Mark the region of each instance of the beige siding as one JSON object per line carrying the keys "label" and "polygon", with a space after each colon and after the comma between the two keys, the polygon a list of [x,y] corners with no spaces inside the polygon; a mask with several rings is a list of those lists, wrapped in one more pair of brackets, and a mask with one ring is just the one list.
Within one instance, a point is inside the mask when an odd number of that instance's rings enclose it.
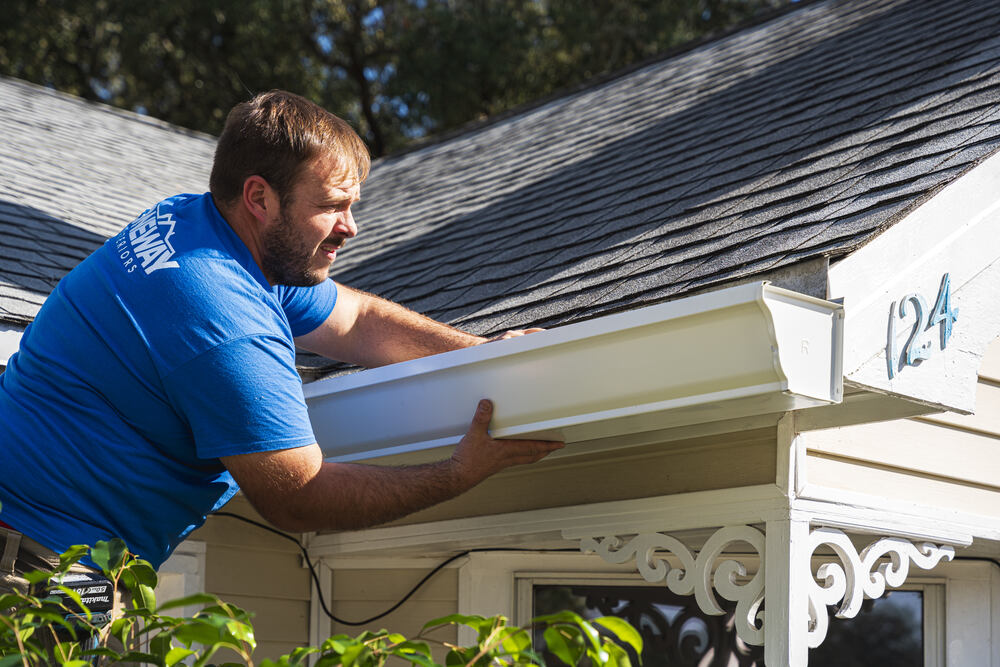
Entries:
{"label": "beige siding", "polygon": [[[276,658],[296,647],[308,645],[310,594],[309,572],[301,566],[300,552],[294,544],[259,528],[228,517],[211,517],[204,526],[193,533],[192,539],[204,541],[207,547],[205,581],[205,590],[254,614],[254,626],[258,643],[255,659]],[[264,522],[243,497],[238,496],[223,509]]]}
{"label": "beige siding", "polygon": [[977,392],[976,412],[972,415],[944,414],[819,431],[808,434],[808,455],[806,465],[806,477],[809,483],[878,495],[963,511],[1000,516],[1000,341],[990,346],[982,364]]}
{"label": "beige siding", "polygon": [[[403,569],[383,570],[343,569],[334,570],[330,595],[333,600],[332,611],[335,616],[350,621],[359,621],[384,612],[405,596],[428,572],[423,569]],[[385,617],[363,626],[348,626],[336,622],[332,624],[332,634],[344,634],[355,636],[365,630],[375,631],[382,629],[400,633],[411,639],[419,635],[424,624],[432,619],[456,613],[458,593],[458,569],[444,569],[436,574],[397,610]],[[446,650],[436,642],[456,642],[457,632],[451,626],[427,635],[437,659],[443,661]]]}
{"label": "beige siding", "polygon": [[[415,523],[599,502],[630,499],[725,488],[774,483],[776,463],[776,431],[774,426],[637,447],[621,451],[610,451],[544,461],[531,466],[515,468],[487,480],[461,497],[411,516],[399,523]],[[719,461],[739,461],[739,466],[719,465]]]}
{"label": "beige siding", "polygon": [[877,495],[887,498],[911,502],[959,511],[1000,516],[1000,488],[973,485],[954,480],[919,474],[910,471],[885,467],[856,460],[835,458],[819,454],[810,454],[807,461],[809,482],[821,486]]}
{"label": "beige siding", "polygon": [[981,362],[979,373],[980,378],[996,383],[1000,383],[1000,338],[989,345]]}

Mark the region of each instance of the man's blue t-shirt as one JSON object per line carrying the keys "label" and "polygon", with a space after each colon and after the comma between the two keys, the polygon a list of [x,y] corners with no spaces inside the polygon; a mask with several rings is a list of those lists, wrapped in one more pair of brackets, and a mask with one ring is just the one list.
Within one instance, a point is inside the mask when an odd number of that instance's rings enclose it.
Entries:
{"label": "man's blue t-shirt", "polygon": [[218,457],[303,446],[315,442],[294,362],[293,338],[315,329],[333,310],[337,289],[331,280],[310,288],[270,286],[247,249],[206,195],[177,195],[149,209],[62,279],[25,333],[0,382],[0,519],[55,551],[121,536],[133,551],[158,566],[184,537],[239,490]]}

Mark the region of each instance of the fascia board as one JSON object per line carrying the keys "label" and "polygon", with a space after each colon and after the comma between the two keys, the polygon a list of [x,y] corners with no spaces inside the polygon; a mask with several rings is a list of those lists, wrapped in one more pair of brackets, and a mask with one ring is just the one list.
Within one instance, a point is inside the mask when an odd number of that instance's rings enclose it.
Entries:
{"label": "fascia board", "polygon": [[[946,187],[866,245],[830,267],[828,277],[829,295],[845,303],[844,381],[854,388],[893,395],[936,408],[968,413],[974,410],[977,372],[987,346],[1000,335],[1000,309],[995,305],[1000,284],[1000,153],[996,153]],[[915,365],[902,367],[890,377],[887,361],[890,309],[897,311],[900,302],[909,294],[921,294],[932,308],[944,274],[950,279],[952,307],[959,309],[950,340],[943,349],[938,331],[928,329],[931,356]],[[911,307],[906,318],[894,317],[896,349],[902,350],[915,323]]]}
{"label": "fascia board", "polygon": [[455,444],[467,428],[478,399],[488,396],[496,406],[490,433],[495,437],[560,439],[568,443],[835,403],[841,400],[842,306],[763,283],[752,283],[487,344],[307,384],[304,389],[313,429],[326,457],[340,461],[361,460],[425,450]]}

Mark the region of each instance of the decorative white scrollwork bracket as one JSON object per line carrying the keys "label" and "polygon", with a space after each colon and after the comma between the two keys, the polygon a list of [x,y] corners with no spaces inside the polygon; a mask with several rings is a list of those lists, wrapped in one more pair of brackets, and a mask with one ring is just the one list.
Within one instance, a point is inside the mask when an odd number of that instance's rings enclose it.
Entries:
{"label": "decorative white scrollwork bracket", "polygon": [[[580,544],[582,551],[596,553],[610,563],[621,564],[635,558],[638,571],[648,583],[663,582],[677,595],[694,595],[699,608],[708,615],[725,614],[715,594],[736,604],[734,623],[737,634],[747,644],[760,645],[764,644],[764,613],[766,553],[764,532],[750,526],[731,526],[718,529],[706,542],[700,552],[694,553],[676,538],[662,533],[639,534],[627,541],[617,537],[583,538]],[[923,543],[918,546],[904,539],[889,537],[875,541],[859,553],[844,532],[830,528],[817,528],[811,531],[803,549],[790,563],[791,568],[809,568],[806,578],[789,571],[790,582],[808,582],[808,625],[806,641],[809,648],[815,648],[825,640],[829,621],[827,606],[839,605],[836,616],[849,619],[857,615],[865,598],[878,599],[888,587],[900,587],[908,577],[910,561],[920,568],[930,569],[943,560],[952,560],[954,547]],[[748,544],[759,556],[761,567],[743,584],[737,580],[746,578],[748,568],[734,556],[715,564],[725,549]],[[811,560],[822,546],[831,549],[839,560],[821,564],[813,575]],[[666,559],[672,553],[681,563],[673,568]]]}
{"label": "decorative white scrollwork bracket", "polygon": [[807,637],[808,648],[818,647],[825,639],[829,621],[826,606],[840,605],[835,615],[840,618],[852,618],[857,615],[865,598],[876,599],[883,595],[887,587],[897,588],[903,584],[908,576],[910,561],[922,569],[934,568],[941,560],[951,560],[954,556],[954,547],[922,543],[918,546],[899,538],[882,538],[858,552],[847,535],[837,529],[817,528],[810,533],[808,555],[812,556],[819,547],[827,547],[833,550],[840,562],[828,562],[819,566],[814,576],[809,577],[810,588],[808,598],[809,627]]}
{"label": "decorative white scrollwork bracket", "polygon": [[[743,563],[733,559],[724,560],[712,571],[716,560],[728,546],[737,543],[748,543],[764,561],[765,537],[761,531],[748,525],[720,528],[705,543],[701,551],[696,555],[677,539],[661,533],[640,534],[625,543],[618,537],[608,537],[604,539],[588,538],[581,539],[581,551],[594,551],[608,562],[622,564],[635,557],[638,570],[645,580],[652,583],[663,581],[672,592],[679,595],[694,595],[700,609],[707,614],[720,615],[724,613],[713,591],[713,586],[721,597],[737,603],[735,622],[737,634],[748,644],[763,645],[763,620],[760,608],[764,595],[764,579],[762,568],[745,584],[736,583],[737,577],[745,577],[747,570]],[[672,553],[680,560],[681,566],[673,569],[662,552]]]}

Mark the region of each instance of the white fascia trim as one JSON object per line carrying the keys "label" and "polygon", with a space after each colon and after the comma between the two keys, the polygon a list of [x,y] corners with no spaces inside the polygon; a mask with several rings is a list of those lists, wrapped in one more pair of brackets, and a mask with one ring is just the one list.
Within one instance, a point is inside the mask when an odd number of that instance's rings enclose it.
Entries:
{"label": "white fascia trim", "polygon": [[568,547],[583,538],[599,535],[624,535],[651,532],[675,533],[723,526],[756,524],[783,519],[805,520],[814,525],[838,528],[853,534],[887,535],[961,546],[971,545],[973,538],[1000,539],[1000,520],[916,504],[897,502],[878,497],[808,486],[796,497],[788,498],[776,485],[763,485],[571,506],[319,535],[308,545],[311,558],[348,558],[354,555],[392,553],[414,555],[489,545],[529,546],[540,541],[550,543],[565,540]]}
{"label": "white fascia trim", "polygon": [[0,367],[6,366],[9,359],[19,348],[20,341],[24,332],[24,328],[5,323],[0,323]]}
{"label": "white fascia trim", "polygon": [[317,441],[331,460],[345,461],[409,455],[454,444],[464,434],[479,398],[490,397],[496,406],[491,431],[493,436],[553,439],[570,443],[837,403],[842,398],[842,306],[762,283],[752,283],[578,323],[513,339],[467,348],[308,384],[304,390]]}
{"label": "white fascia trim", "polygon": [[383,528],[318,535],[309,547],[311,557],[326,558],[361,553],[386,553],[392,550],[430,551],[453,548],[462,549],[484,544],[520,546],[526,540],[572,540],[596,534],[618,534],[657,530],[683,531],[713,526],[759,522],[788,516],[788,501],[773,484],[697,492],[641,499],[542,509]]}
{"label": "white fascia trim", "polygon": [[[1000,335],[1000,311],[995,304],[1000,287],[1000,162],[999,152],[960,177],[866,245],[831,266],[828,275],[829,297],[843,299],[845,310],[844,380],[847,384],[872,391],[890,394],[938,407],[968,413],[974,409],[977,372],[986,347]],[[930,356],[917,365],[901,367],[890,379],[886,357],[891,307],[896,313],[901,302],[907,301],[907,313],[893,316],[897,354],[902,351],[915,323],[913,304],[905,298],[912,294],[922,296],[932,311],[945,274],[949,275],[952,308],[958,310],[951,337],[942,349],[938,324],[917,335],[929,345]]]}

